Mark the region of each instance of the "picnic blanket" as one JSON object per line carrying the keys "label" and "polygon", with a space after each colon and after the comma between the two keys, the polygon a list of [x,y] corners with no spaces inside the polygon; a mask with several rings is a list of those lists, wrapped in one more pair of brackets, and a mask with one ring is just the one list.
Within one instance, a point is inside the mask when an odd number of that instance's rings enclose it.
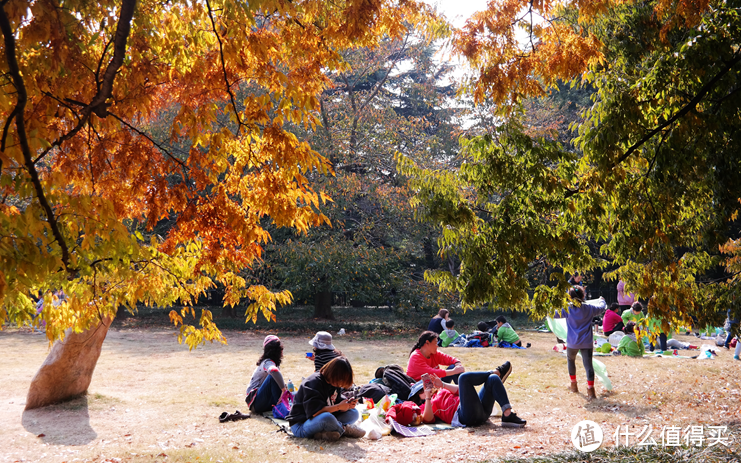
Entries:
{"label": "picnic blanket", "polygon": [[[433,434],[437,431],[445,431],[455,429],[454,427],[449,424],[439,421],[435,423],[416,427],[408,427],[402,425],[391,419],[393,430],[404,437],[419,437]],[[263,412],[262,416],[271,420],[279,428],[277,432],[285,432],[288,436],[295,437],[292,433],[288,421],[282,419],[276,418],[272,415],[272,411]],[[358,408],[360,409],[363,404],[359,404]]]}

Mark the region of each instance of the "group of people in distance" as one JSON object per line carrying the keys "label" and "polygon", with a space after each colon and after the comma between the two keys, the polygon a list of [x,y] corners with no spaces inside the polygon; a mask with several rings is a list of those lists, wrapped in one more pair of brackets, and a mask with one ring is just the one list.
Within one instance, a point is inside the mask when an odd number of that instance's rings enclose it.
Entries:
{"label": "group of people in distance", "polygon": [[[501,343],[508,343],[518,347],[522,347],[522,342],[517,334],[504,316],[499,315],[495,320],[487,322],[483,321],[478,323],[477,330],[482,333],[493,333],[496,337],[497,341]],[[439,340],[439,345],[446,347],[461,335],[454,329],[455,323],[450,317],[450,312],[446,309],[440,309],[438,313],[430,321],[427,330],[438,334]]]}
{"label": "group of people in distance", "polygon": [[[467,372],[461,361],[438,350],[438,334],[432,331],[424,331],[409,354],[406,374],[416,382],[409,384],[410,395],[403,400],[419,397],[421,422],[432,423],[438,420],[455,425],[474,426],[481,425],[489,419],[496,402],[502,409],[502,427],[523,427],[527,423],[513,412],[503,383],[513,370],[509,361],[493,370],[478,372]],[[309,343],[314,348],[313,357],[315,371],[303,380],[294,397],[294,402],[287,417],[292,433],[298,437],[337,441],[341,436],[359,438],[365,436],[365,431],[357,426],[360,415],[357,409],[358,399],[351,394],[342,394],[353,387],[355,379],[350,361],[333,346],[331,333],[319,331]],[[263,341],[263,352],[258,361],[247,390],[246,402],[253,413],[269,412],[288,388],[280,370],[283,353],[283,342],[276,336],[268,334]],[[481,385],[479,392],[474,388]]]}

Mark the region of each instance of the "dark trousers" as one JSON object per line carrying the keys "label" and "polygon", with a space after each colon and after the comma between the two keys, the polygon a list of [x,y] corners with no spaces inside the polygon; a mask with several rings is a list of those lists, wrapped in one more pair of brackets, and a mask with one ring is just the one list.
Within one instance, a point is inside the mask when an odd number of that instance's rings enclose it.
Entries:
{"label": "dark trousers", "polygon": [[623,322],[619,322],[612,330],[605,332],[604,333],[605,336],[608,336],[615,332],[619,331],[623,331],[624,327],[624,323]]}
{"label": "dark trousers", "polygon": [[592,363],[593,352],[593,348],[577,349],[567,348],[567,365],[569,376],[576,376],[576,370],[575,361],[577,353],[581,352],[584,367],[586,371],[587,381],[594,381],[594,377],[595,375]]}
{"label": "dark trousers", "polygon": [[266,379],[259,388],[250,409],[256,413],[262,413],[266,411],[271,411],[273,407],[278,403],[282,394],[282,391],[272,377],[268,375]]}
{"label": "dark trousers", "polygon": [[[500,379],[496,374],[488,372],[467,372],[460,375],[459,390],[460,405],[459,406],[459,421],[463,424],[469,426],[474,426],[482,424],[487,421],[493,409],[495,402],[499,404],[503,411],[507,409],[511,408],[506,391]],[[483,384],[481,389],[477,394],[475,386]]]}
{"label": "dark trousers", "polygon": [[[458,384],[460,374],[455,374],[457,375],[447,376],[441,379],[441,381],[449,384],[451,383]],[[447,370],[451,370],[455,368],[455,366],[453,365],[449,365],[451,366],[448,366]]]}

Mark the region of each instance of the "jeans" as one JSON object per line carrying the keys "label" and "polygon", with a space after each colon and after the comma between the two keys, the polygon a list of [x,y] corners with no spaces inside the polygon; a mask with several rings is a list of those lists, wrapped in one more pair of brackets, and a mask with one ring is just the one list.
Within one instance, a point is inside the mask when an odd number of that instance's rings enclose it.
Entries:
{"label": "jeans", "polygon": [[[441,381],[449,384],[451,383],[458,384],[460,374],[455,374],[457,375],[447,376],[443,377],[445,378],[441,378]],[[447,370],[451,370],[455,368],[455,366],[453,365],[449,365],[451,366],[448,366]]]}
{"label": "jeans", "polygon": [[569,376],[576,376],[576,370],[575,361],[577,353],[581,352],[583,364],[586,371],[587,381],[594,381],[595,372],[592,364],[593,348],[576,349],[567,347],[567,365]]}
{"label": "jeans", "polygon": [[[495,401],[499,404],[503,411],[511,408],[506,391],[499,376],[493,373],[487,372],[467,372],[460,375],[459,382],[459,393],[460,403],[458,413],[458,419],[463,425],[474,426],[479,425],[487,421],[493,409]],[[481,390],[477,393],[474,387],[483,383]]]}
{"label": "jeans", "polygon": [[330,432],[335,431],[344,434],[344,424],[352,424],[358,421],[360,414],[356,409],[350,409],[344,412],[331,413],[327,412],[322,413],[302,423],[297,423],[291,426],[291,430],[294,436],[302,438],[310,438],[320,432]]}
{"label": "jeans", "polygon": [[272,410],[273,406],[277,404],[280,399],[282,392],[272,376],[268,375],[259,388],[250,409],[256,413],[261,413]]}

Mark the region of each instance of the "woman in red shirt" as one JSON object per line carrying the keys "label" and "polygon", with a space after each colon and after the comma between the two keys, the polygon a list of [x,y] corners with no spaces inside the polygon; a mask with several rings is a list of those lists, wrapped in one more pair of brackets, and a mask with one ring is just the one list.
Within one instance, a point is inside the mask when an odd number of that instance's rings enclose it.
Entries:
{"label": "woman in red shirt", "polygon": [[605,313],[603,320],[603,332],[606,337],[613,333],[624,329],[624,324],[621,315],[620,308],[621,306],[617,303],[612,303],[609,309]]}
{"label": "woman in red shirt", "polygon": [[[437,376],[430,375],[432,383],[428,384],[420,396],[425,401],[421,407],[422,413],[422,421],[426,423],[433,423],[436,418],[453,425],[477,426],[486,422],[490,416],[496,401],[502,409],[501,426],[506,427],[524,427],[527,423],[514,413],[501,380],[495,372],[468,372],[460,375],[460,384],[456,385],[443,383]],[[484,385],[477,394],[475,386]],[[412,394],[416,393],[413,387]]]}
{"label": "woman in red shirt", "polygon": [[[410,353],[407,369],[407,375],[416,381],[420,381],[422,373],[427,373],[442,379],[443,382],[450,383],[450,382],[457,383],[460,375],[466,371],[462,365],[461,361],[456,358],[438,351],[438,335],[430,331],[425,331],[420,336],[417,342]],[[495,372],[500,378],[503,383],[511,372],[512,368],[510,362],[506,362],[498,367]],[[439,368],[443,365],[446,369]]]}

